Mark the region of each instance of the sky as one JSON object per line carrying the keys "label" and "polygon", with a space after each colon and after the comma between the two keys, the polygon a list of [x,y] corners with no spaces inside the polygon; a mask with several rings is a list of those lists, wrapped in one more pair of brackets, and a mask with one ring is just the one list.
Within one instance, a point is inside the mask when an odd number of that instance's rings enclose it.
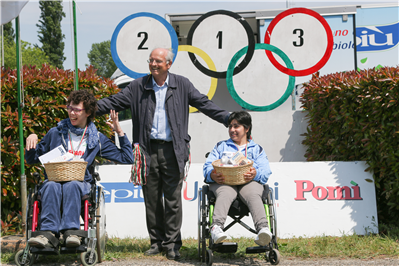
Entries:
{"label": "sky", "polygon": [[[393,3],[397,3],[399,0],[385,0],[381,1],[365,0],[360,0],[346,1],[342,0],[326,1],[320,1],[310,0],[306,1],[292,0],[272,0],[228,1],[224,0],[214,1],[165,1],[138,1],[126,0],[112,1],[98,0],[94,1],[90,0],[77,0],[76,16],[77,20],[77,39],[78,65],[79,69],[84,70],[89,63],[87,55],[91,48],[92,44],[110,40],[117,25],[126,17],[135,13],[142,12],[148,12],[156,14],[164,18],[166,14],[197,13],[204,13],[221,9],[237,12],[238,11],[281,9],[300,7],[339,6],[345,5],[374,4],[381,2]],[[20,14],[20,38],[24,41],[41,46],[37,35],[40,12],[38,0],[30,0],[25,6]],[[67,16],[62,21],[62,31],[65,36],[64,42],[65,44],[64,55],[66,59],[64,62],[64,69],[74,69],[73,33],[72,0],[63,0],[63,10]]]}

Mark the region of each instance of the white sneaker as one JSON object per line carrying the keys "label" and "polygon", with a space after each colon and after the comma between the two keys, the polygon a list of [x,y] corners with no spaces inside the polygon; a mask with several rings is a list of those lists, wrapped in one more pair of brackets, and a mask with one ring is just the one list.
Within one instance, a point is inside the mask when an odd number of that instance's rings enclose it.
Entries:
{"label": "white sneaker", "polygon": [[54,248],[54,247],[44,235],[38,235],[37,237],[33,237],[28,240],[28,244],[33,247],[42,248],[48,247],[50,248]]}
{"label": "white sneaker", "polygon": [[272,235],[268,227],[263,227],[259,232],[254,242],[258,245],[260,246],[264,246],[268,245],[272,238]]}
{"label": "white sneaker", "polygon": [[66,247],[75,247],[80,246],[81,242],[81,237],[74,235],[70,235],[66,240]]}
{"label": "white sneaker", "polygon": [[214,244],[218,244],[220,243],[227,238],[227,236],[223,230],[222,230],[220,226],[216,225],[214,225],[211,230],[211,235],[212,239],[214,242]]}

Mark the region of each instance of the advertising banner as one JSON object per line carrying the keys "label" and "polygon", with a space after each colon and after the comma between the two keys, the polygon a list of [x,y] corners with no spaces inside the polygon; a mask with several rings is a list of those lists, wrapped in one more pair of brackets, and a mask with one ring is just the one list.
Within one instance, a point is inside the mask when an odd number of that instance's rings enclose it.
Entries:
{"label": "advertising banner", "polygon": [[[355,233],[363,235],[371,232],[378,233],[378,225],[374,183],[371,173],[364,171],[367,167],[365,162],[279,162],[270,164],[273,173],[270,177],[268,183],[274,194],[276,204],[278,236],[282,238],[321,236],[325,235],[338,236]],[[140,186],[135,186],[129,182],[131,165],[104,165],[97,168],[101,178],[100,184],[105,188],[106,222],[108,236],[148,238],[146,224],[143,194]],[[184,184],[182,192],[183,204],[183,215],[182,238],[198,238],[198,190],[204,185],[202,171],[203,164],[192,164],[187,180]],[[227,231],[227,235],[236,237],[240,236],[253,237],[255,236],[237,223]],[[247,225],[253,228],[253,222],[251,216],[242,219]],[[231,218],[227,218],[226,225],[230,222]]]}
{"label": "advertising banner", "polygon": [[356,23],[356,36],[357,50],[358,68],[363,69],[385,66],[397,66],[399,63],[399,6],[390,6],[386,7],[362,8],[357,10]]}

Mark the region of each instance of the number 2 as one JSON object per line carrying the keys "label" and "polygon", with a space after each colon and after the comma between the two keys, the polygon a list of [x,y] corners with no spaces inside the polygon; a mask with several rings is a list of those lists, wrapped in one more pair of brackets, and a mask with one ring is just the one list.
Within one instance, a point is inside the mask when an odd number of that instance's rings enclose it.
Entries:
{"label": "number 2", "polygon": [[295,47],[301,47],[304,43],[304,39],[301,37],[304,35],[304,31],[301,29],[294,29],[293,34],[297,34],[298,30],[299,32],[298,39],[299,37],[299,41],[300,40],[298,45],[297,41],[294,41],[293,44]]}
{"label": "number 2", "polygon": [[148,47],[143,47],[143,46],[147,40],[148,38],[148,33],[146,32],[139,32],[137,36],[137,37],[141,37],[141,35],[144,35],[144,37],[142,41],[138,47],[138,50],[148,50]]}

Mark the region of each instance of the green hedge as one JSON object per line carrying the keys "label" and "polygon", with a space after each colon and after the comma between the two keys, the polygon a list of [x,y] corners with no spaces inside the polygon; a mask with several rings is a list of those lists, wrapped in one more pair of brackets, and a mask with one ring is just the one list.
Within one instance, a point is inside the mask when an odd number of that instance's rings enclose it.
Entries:
{"label": "green hedge", "polygon": [[385,223],[399,222],[397,218],[399,213],[399,74],[399,67],[387,67],[376,70],[372,69],[331,74],[324,76],[313,75],[312,80],[304,85],[305,89],[301,99],[302,107],[308,111],[308,127],[303,144],[307,146],[306,156],[308,161],[351,161],[362,160],[367,162],[368,166],[367,170],[373,173],[376,189],[377,205],[379,221]]}
{"label": "green hedge", "polygon": [[[65,107],[67,97],[73,89],[74,75],[73,71],[52,68],[48,65],[44,65],[40,68],[24,66],[23,71],[24,102],[23,113],[23,127],[24,143],[27,136],[32,133],[36,133],[40,140],[50,128],[55,126],[61,120],[68,117]],[[12,233],[19,228],[11,226],[12,221],[16,225],[21,216],[20,179],[20,162],[17,95],[17,75],[16,70],[2,68],[1,79],[1,193],[2,233]],[[84,71],[79,71],[79,89],[91,89],[98,100],[116,93],[120,90],[111,80],[95,75],[96,69],[89,67]],[[34,186],[32,174],[37,171],[42,172],[41,165],[28,165],[24,162],[28,188]],[[94,121],[99,130],[110,137],[112,132],[106,124],[106,116],[96,117]]]}

